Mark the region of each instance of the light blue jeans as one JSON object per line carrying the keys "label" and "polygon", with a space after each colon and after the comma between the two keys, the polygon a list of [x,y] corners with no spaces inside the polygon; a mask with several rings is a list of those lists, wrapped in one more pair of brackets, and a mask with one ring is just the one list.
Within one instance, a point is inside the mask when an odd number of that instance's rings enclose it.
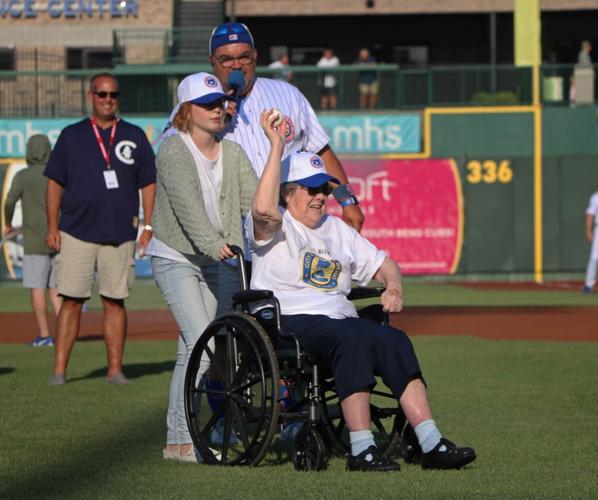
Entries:
{"label": "light blue jeans", "polygon": [[154,278],[180,329],[175,365],[170,388],[167,418],[167,445],[188,444],[192,442],[187,426],[184,405],[184,381],[189,358],[194,346],[204,330],[215,317],[230,310],[232,295],[240,289],[237,269],[223,263],[211,266],[199,266],[189,263],[183,263],[155,256],[151,258]]}

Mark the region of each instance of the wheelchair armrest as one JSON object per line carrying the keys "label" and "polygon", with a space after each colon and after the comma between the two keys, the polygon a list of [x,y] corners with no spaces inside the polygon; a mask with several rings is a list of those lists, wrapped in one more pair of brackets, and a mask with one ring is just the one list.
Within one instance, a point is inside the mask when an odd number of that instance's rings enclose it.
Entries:
{"label": "wheelchair armrest", "polygon": [[357,288],[352,288],[348,296],[348,300],[357,300],[369,298],[379,297],[385,291],[385,287],[355,287]]}
{"label": "wheelchair armrest", "polygon": [[263,301],[268,300],[273,298],[273,292],[269,290],[246,290],[244,291],[240,291],[235,293],[232,298],[234,303],[246,305],[251,303]]}

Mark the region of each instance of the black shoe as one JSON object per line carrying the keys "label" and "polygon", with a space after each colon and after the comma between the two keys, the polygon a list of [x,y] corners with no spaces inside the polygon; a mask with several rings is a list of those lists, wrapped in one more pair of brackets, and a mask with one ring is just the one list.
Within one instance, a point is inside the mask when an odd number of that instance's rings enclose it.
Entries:
{"label": "black shoe", "polygon": [[[421,454],[421,466],[425,469],[458,469],[475,460],[476,456],[474,449],[467,447],[458,448],[455,444],[444,438],[443,437],[434,449],[427,453]],[[444,451],[439,451],[442,446],[446,448]]]}
{"label": "black shoe", "polygon": [[[375,446],[371,446],[356,456],[349,455],[347,461],[346,469],[350,471],[376,471],[380,472],[399,471],[400,467],[398,463],[384,457]],[[371,460],[366,459],[371,457]]]}

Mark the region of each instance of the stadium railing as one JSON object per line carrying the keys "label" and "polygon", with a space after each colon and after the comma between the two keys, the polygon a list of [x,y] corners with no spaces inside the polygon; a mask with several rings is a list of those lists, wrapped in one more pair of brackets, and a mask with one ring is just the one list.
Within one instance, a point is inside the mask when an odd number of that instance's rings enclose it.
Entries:
{"label": "stadium railing", "polygon": [[[394,64],[380,64],[372,67],[378,75],[380,88],[377,111],[420,109],[432,106],[526,105],[532,102],[532,68],[506,65],[431,66],[423,69],[402,68]],[[64,117],[79,116],[87,113],[87,93],[89,77],[101,69],[66,71],[0,71],[0,115],[5,118],[14,117]],[[208,64],[171,63],[173,64],[118,65],[108,70],[118,75],[121,85],[121,111],[130,114],[167,114],[176,99],[176,87],[181,78],[190,73],[211,70]],[[545,65],[541,67],[542,85],[542,102],[548,106],[570,106],[570,84],[575,65]],[[337,78],[338,111],[354,111],[359,109],[358,73],[364,69],[351,65],[341,65],[335,68],[326,69],[325,73],[334,73]],[[320,110],[320,85],[324,72],[314,66],[292,66],[292,83],[301,89],[316,110]],[[259,66],[258,75],[275,76],[276,70]]]}

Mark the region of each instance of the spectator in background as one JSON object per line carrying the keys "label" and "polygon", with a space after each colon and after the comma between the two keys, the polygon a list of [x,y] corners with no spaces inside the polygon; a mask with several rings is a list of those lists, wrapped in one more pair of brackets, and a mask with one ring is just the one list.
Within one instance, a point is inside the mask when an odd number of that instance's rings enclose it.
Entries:
{"label": "spectator in background", "polygon": [[580,50],[578,54],[577,63],[574,68],[574,72],[570,80],[569,99],[572,106],[583,105],[593,105],[595,99],[594,86],[595,75],[590,53],[592,49],[592,45],[590,41],[585,40],[581,42]]}
{"label": "spectator in background", "polygon": [[[376,71],[372,70],[365,70],[360,72],[359,70],[358,77],[360,100],[360,109],[363,110],[368,109],[372,110],[376,108],[378,93],[378,79]],[[354,62],[355,65],[366,66],[376,65],[376,61],[367,48],[363,48],[359,51],[357,59]]]}
{"label": "spectator in background", "polygon": [[16,203],[20,198],[22,205],[22,227],[24,242],[23,275],[23,287],[31,289],[31,301],[39,332],[32,344],[35,347],[54,345],[49,329],[47,314],[47,293],[55,316],[59,314],[62,301],[56,290],[54,261],[56,253],[46,244],[45,237],[47,231],[46,204],[47,181],[43,173],[51,152],[50,140],[44,135],[32,135],[27,142],[26,151],[27,168],[18,172],[14,178],[6,199],[5,211],[6,229],[7,234],[13,230],[12,220]]}
{"label": "spectator in background", "polygon": [[582,291],[587,294],[592,292],[592,290],[596,282],[596,276],[598,269],[598,231],[596,231],[596,224],[598,224],[598,191],[591,196],[586,212],[585,224],[587,241],[591,243],[590,255],[588,260],[584,285]]}
{"label": "spectator in background", "polygon": [[[323,72],[320,80],[321,90],[321,110],[330,110],[337,110],[337,95],[336,91],[337,81],[335,74]],[[325,48],[322,56],[317,63],[317,67],[322,68],[331,68],[339,65],[339,59],[335,55],[333,49],[329,48]]]}
{"label": "spectator in background", "polygon": [[47,206],[48,230],[46,238],[48,246],[59,253],[57,265],[57,289],[64,300],[58,317],[54,373],[49,385],[64,385],[68,361],[79,331],[82,306],[91,295],[95,268],[104,312],[104,339],[107,350],[109,383],[120,384],[129,382],[122,372],[122,360],[126,335],[127,318],[124,302],[134,277],[134,254],[139,222],[139,189],[141,193],[145,223],[138,244],[141,252],[152,237],[151,219],[153,211],[156,178],[154,154],[146,135],[142,129],[117,117],[119,89],[116,79],[110,74],[102,73],[91,78],[88,99],[92,107],[92,116],[67,127],[61,132],[44,173],[48,179]]}
{"label": "spectator in background", "polygon": [[283,53],[274,61],[267,67],[278,70],[272,73],[272,78],[279,80],[289,82],[292,80],[292,72],[290,69],[290,64],[289,57],[287,53]]}
{"label": "spectator in background", "polygon": [[590,53],[592,49],[592,45],[590,41],[584,39],[581,43],[580,50],[578,54],[578,59],[577,64],[580,66],[592,66],[592,62],[591,58]]}

